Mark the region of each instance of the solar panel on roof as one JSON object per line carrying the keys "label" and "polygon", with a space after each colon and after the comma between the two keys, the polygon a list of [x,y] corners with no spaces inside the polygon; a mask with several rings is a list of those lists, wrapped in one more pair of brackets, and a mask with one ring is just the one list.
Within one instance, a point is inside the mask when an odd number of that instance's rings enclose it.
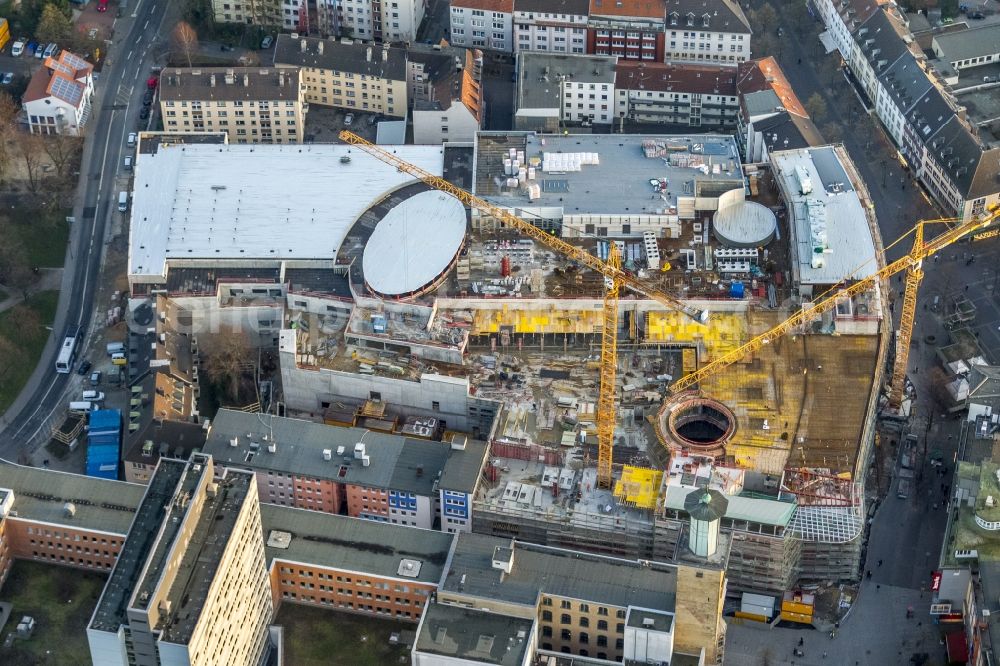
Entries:
{"label": "solar panel on roof", "polygon": [[61,72],[68,75],[72,78],[75,72],[73,68],[65,63],[58,61],[50,59],[48,63],[48,66],[55,71]]}
{"label": "solar panel on roof", "polygon": [[73,105],[77,105],[82,98],[82,86],[77,82],[62,76],[54,76],[50,84],[50,93],[55,96]]}

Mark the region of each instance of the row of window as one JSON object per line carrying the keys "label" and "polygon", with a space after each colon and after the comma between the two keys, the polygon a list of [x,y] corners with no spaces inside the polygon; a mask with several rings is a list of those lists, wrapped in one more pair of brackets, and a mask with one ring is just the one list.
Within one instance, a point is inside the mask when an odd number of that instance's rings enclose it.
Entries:
{"label": "row of window", "polygon": [[283,598],[303,602],[325,605],[342,609],[349,610],[365,611],[380,615],[391,616],[399,618],[410,618],[419,617],[420,613],[414,614],[407,610],[393,609],[367,604],[355,603],[351,601],[340,601],[322,597],[299,595],[297,593],[285,590],[282,593]]}
{"label": "row of window", "polygon": [[[194,100],[189,103],[188,101],[182,101],[178,102],[172,101],[164,101],[163,103],[167,108],[178,106],[186,109],[189,105],[193,108],[211,107],[213,103],[209,101],[196,101]],[[250,108],[259,107],[263,109],[280,106],[291,107],[297,103],[292,101],[276,102],[278,101],[249,101],[245,103]],[[231,104],[236,107],[244,107],[244,101],[232,101],[230,102],[218,101],[214,103],[215,107],[225,107]]]}
{"label": "row of window", "polygon": [[[562,629],[560,633],[560,640],[571,643],[574,639],[573,634],[569,629]],[[590,642],[590,635],[586,632],[581,632],[576,636],[576,641],[582,645],[588,645]],[[602,634],[596,636],[596,647],[608,647],[608,637]],[[548,626],[542,626],[542,638],[553,638],[553,628]],[[624,647],[624,639],[618,638],[616,641],[615,648],[621,651]]]}

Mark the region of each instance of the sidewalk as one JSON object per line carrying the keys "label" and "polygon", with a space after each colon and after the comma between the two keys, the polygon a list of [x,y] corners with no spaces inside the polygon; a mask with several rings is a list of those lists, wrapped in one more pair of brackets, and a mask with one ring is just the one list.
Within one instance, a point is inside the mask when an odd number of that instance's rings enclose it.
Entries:
{"label": "sidewalk", "polygon": [[[54,268],[40,269],[40,277],[36,283],[31,286],[29,295],[43,291],[60,290],[62,283],[62,275],[64,268]],[[9,295],[6,299],[0,302],[0,312],[3,312],[21,303],[23,300],[22,294],[20,290],[0,284],[0,287]]]}

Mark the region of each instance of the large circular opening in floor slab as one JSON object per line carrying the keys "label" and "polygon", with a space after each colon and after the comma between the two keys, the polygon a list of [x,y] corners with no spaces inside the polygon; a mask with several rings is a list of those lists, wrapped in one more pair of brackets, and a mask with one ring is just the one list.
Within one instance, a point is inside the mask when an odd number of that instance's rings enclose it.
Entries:
{"label": "large circular opening in floor slab", "polygon": [[670,414],[668,426],[671,435],[677,442],[696,449],[713,449],[724,445],[733,434],[735,427],[735,418],[731,411],[721,403],[705,398],[693,398],[677,405]]}

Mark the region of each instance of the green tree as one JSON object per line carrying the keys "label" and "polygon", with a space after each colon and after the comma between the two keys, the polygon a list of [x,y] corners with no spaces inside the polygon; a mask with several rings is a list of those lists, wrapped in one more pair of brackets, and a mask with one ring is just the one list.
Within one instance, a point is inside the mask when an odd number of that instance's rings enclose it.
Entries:
{"label": "green tree", "polygon": [[60,9],[57,5],[50,3],[45,5],[42,11],[35,34],[39,41],[43,43],[47,43],[65,41],[70,35],[72,31],[72,23]]}
{"label": "green tree", "polygon": [[825,101],[819,93],[813,93],[805,103],[804,107],[814,123],[818,125],[826,120],[827,112],[827,106]]}

